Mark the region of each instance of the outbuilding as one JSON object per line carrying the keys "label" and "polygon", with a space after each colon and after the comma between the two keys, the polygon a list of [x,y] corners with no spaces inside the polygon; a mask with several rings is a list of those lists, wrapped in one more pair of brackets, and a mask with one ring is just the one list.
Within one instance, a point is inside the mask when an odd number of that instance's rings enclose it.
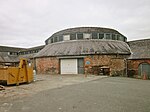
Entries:
{"label": "outbuilding", "polygon": [[145,39],[141,40],[129,41],[128,43],[131,49],[132,53],[130,57],[128,59],[128,75],[129,77],[144,78],[149,79],[150,77],[150,46],[149,42],[150,44],[150,39]]}

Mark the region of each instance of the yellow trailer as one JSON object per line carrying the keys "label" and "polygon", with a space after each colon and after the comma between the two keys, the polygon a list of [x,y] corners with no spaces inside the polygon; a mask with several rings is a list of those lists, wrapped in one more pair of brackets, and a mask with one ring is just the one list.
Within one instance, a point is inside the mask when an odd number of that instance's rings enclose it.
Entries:
{"label": "yellow trailer", "polygon": [[29,83],[33,81],[33,66],[28,66],[27,60],[25,59],[21,59],[19,65],[19,67],[1,67],[0,70],[0,82],[7,85],[15,84],[18,85],[21,83]]}

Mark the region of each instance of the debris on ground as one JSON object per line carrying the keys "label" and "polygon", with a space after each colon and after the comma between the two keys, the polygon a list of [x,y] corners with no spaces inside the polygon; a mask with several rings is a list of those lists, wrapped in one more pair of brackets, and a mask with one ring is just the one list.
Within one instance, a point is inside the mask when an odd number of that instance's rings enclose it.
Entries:
{"label": "debris on ground", "polygon": [[1,85],[0,86],[0,91],[5,90],[5,87]]}

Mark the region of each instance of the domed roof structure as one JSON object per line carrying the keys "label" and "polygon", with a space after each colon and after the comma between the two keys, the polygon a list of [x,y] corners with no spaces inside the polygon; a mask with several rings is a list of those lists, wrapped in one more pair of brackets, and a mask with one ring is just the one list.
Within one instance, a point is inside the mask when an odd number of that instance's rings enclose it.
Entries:
{"label": "domed roof structure", "polygon": [[77,27],[75,28],[71,28],[59,31],[55,33],[46,40],[45,43],[48,44],[62,41],[71,40],[79,40],[94,39],[101,39],[116,40],[122,41],[126,42],[127,38],[123,35],[117,31],[113,29],[108,28],[94,27]]}

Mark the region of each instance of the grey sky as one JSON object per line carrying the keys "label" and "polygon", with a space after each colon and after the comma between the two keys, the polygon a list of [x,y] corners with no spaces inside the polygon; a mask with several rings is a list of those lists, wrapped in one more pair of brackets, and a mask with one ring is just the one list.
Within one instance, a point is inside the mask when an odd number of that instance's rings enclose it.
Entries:
{"label": "grey sky", "polygon": [[112,28],[117,30],[128,38],[128,40],[135,40],[145,38],[150,38],[150,0],[0,0],[0,45],[5,45],[23,47],[30,47],[35,46],[42,45],[46,39],[54,33],[60,30],[72,27],[87,26],[92,26],[105,27]]}

